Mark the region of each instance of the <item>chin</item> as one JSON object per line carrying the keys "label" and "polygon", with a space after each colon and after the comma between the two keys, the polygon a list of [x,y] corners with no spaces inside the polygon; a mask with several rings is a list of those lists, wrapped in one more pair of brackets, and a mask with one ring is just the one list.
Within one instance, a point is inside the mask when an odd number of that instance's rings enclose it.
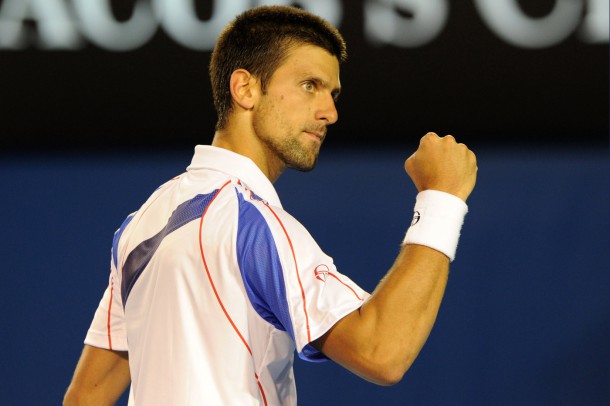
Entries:
{"label": "chin", "polygon": [[297,170],[301,172],[307,172],[312,171],[315,167],[317,163],[317,155],[314,159],[307,162],[292,162],[287,165],[287,167],[293,169]]}
{"label": "chin", "polygon": [[308,172],[314,169],[318,161],[319,147],[316,147],[308,145],[291,145],[292,148],[286,148],[280,155],[285,163],[287,168],[295,169],[302,172]]}
{"label": "chin", "polygon": [[301,172],[309,172],[311,171],[315,168],[315,164],[312,165],[307,167],[297,167],[293,168]]}

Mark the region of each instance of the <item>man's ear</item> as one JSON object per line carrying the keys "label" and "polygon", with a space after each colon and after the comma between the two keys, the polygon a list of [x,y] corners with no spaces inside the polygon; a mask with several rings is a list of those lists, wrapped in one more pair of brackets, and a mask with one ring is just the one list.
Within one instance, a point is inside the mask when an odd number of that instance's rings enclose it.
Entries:
{"label": "man's ear", "polygon": [[259,93],[259,82],[251,73],[244,69],[238,69],[232,73],[230,80],[230,89],[233,101],[242,108],[246,110],[250,110],[254,107],[256,99]]}

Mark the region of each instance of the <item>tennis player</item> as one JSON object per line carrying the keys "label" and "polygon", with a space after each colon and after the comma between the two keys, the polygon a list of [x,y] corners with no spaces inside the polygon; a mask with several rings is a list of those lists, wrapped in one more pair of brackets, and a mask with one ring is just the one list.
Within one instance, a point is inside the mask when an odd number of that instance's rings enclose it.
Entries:
{"label": "tennis player", "polygon": [[468,198],[475,185],[477,168],[475,155],[451,136],[424,135],[416,152],[405,161],[405,169],[419,191],[412,220],[396,260],[372,294],[363,291],[316,243],[304,227],[283,208],[272,184],[287,167],[305,171],[313,169],[329,126],[339,119],[335,104],[341,90],[339,66],[346,58],[345,42],[337,30],[321,18],[294,7],[268,6],[248,10],[229,24],[220,36],[211,58],[210,73],[218,120],[212,146],[199,145],[186,171],[160,186],[140,208],[126,218],[113,238],[109,283],[85,339],[85,346],[64,401],[64,405],[112,405],[130,385],[130,405],[295,405],[297,400],[292,364],[295,351],[303,360],[315,362],[331,359],[366,380],[385,386],[399,382],[419,353],[432,328],[445,290],[450,262],[454,258]]}

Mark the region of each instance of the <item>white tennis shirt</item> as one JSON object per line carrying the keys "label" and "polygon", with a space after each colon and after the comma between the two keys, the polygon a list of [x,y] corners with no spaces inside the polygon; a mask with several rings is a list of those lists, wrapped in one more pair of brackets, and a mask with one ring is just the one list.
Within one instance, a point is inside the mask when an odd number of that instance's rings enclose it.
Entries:
{"label": "white tennis shirt", "polygon": [[305,360],[318,361],[327,359],[309,344],[329,330],[338,320],[362,305],[369,295],[336,269],[332,259],[322,251],[304,227],[284,210],[271,183],[250,159],[226,150],[209,146],[197,146],[192,162],[186,172],[159,187],[139,210],[128,217],[114,235],[109,283],[84,342],[91,346],[129,352],[131,379],[130,405],[296,405],[296,389],[292,367],[294,350]]}

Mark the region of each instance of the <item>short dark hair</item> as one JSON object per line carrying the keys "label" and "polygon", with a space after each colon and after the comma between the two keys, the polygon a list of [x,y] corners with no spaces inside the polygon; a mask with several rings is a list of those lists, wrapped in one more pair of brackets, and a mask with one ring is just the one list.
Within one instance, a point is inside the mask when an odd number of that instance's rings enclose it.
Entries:
{"label": "short dark hair", "polygon": [[260,6],[248,10],[235,18],[221,33],[212,54],[209,69],[214,103],[218,117],[217,130],[223,129],[227,123],[228,117],[233,107],[230,85],[230,77],[235,70],[244,69],[248,71],[261,81],[261,88],[265,93],[267,83],[286,57],[291,48],[300,44],[314,45],[325,49],[342,63],[346,60],[347,54],[345,41],[337,29],[325,20],[311,13],[295,7],[285,6]]}

